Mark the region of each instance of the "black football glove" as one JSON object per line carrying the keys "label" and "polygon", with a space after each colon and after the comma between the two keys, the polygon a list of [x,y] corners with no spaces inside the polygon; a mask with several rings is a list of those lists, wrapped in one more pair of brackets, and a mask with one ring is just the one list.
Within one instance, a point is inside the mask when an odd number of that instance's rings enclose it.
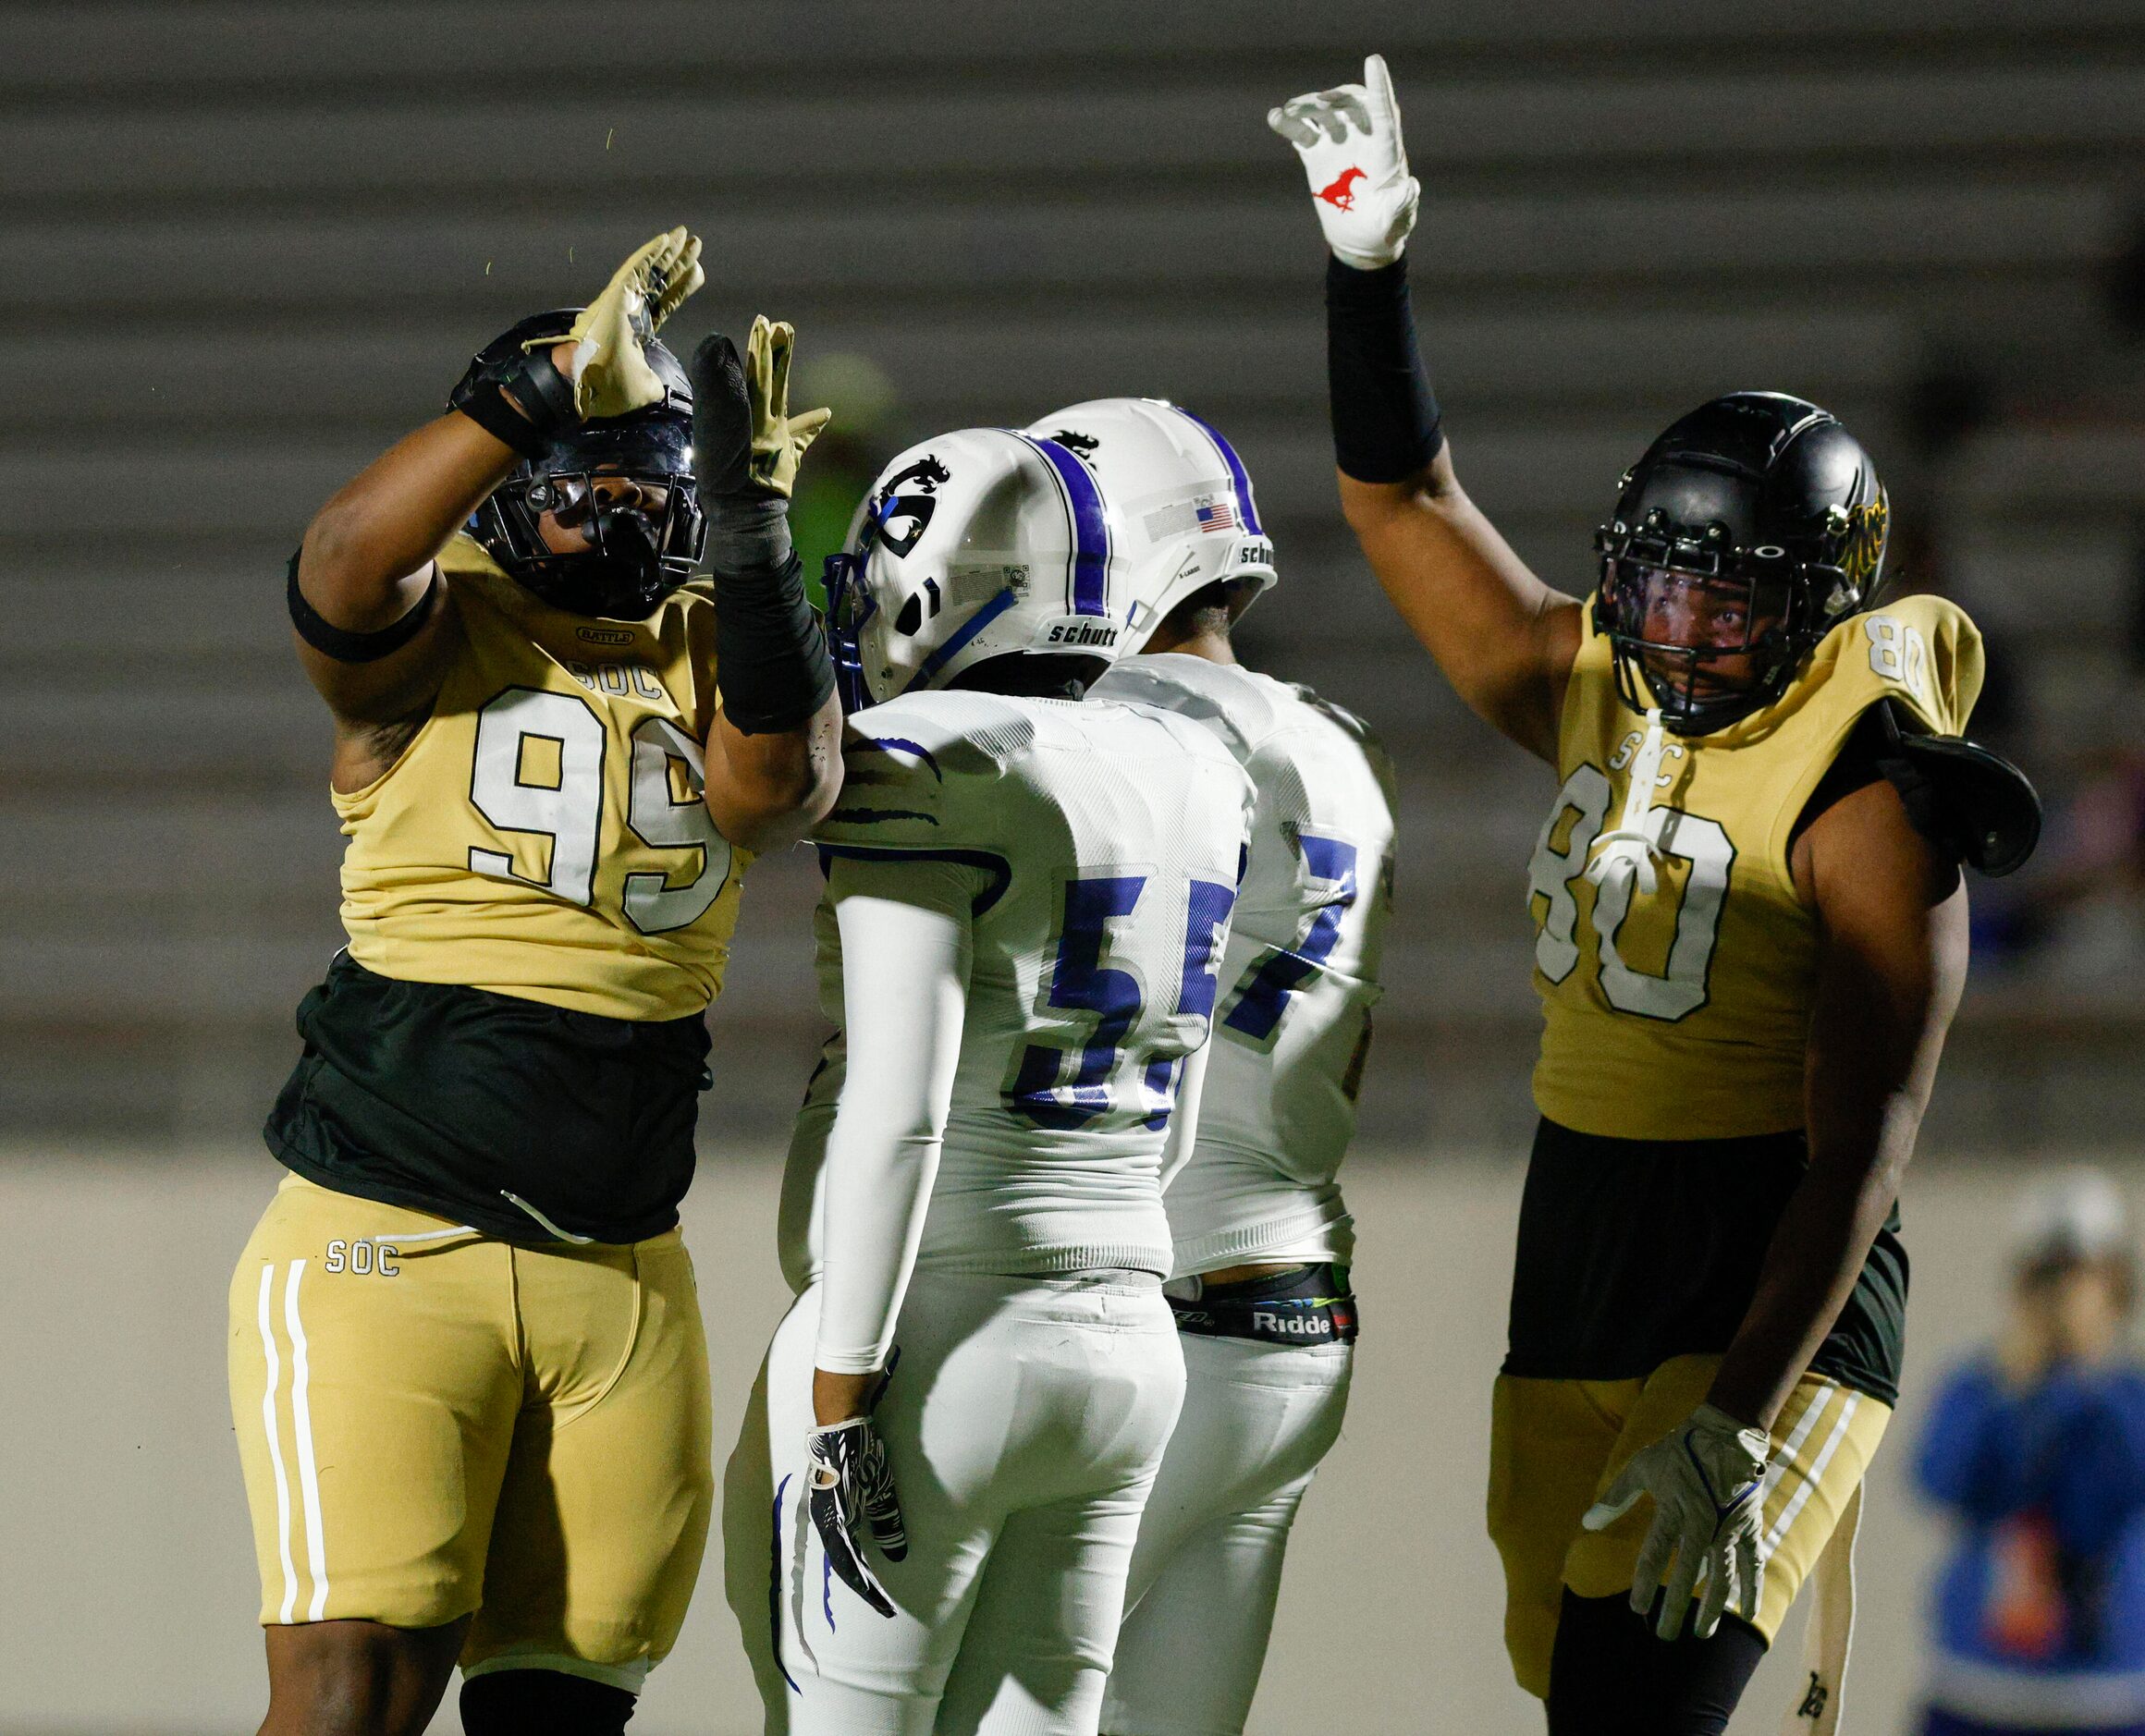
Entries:
{"label": "black football glove", "polygon": [[787,397],[794,333],[790,325],[759,317],[754,323],[742,358],[732,339],[719,333],[702,340],[692,360],[690,374],[694,398],[694,466],[699,495],[709,522],[709,564],[720,571],[778,567],[789,556],[787,508],[803,453],[832,417],[827,409],[791,414]]}
{"label": "black football glove", "polygon": [[[873,1540],[889,1559],[900,1561],[907,1555],[906,1534],[885,1446],[868,1414],[809,1431],[808,1511],[834,1572],[876,1613],[890,1620],[896,1608],[866,1562],[861,1545],[860,1529],[868,1526]],[[886,1388],[884,1378],[873,1396],[874,1403]]]}

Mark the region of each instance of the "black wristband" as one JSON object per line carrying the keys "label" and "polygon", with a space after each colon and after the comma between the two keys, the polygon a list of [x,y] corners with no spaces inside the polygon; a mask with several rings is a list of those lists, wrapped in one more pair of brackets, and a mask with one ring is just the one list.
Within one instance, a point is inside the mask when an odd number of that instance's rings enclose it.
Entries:
{"label": "black wristband", "polygon": [[834,688],[834,672],[822,627],[805,594],[801,559],[793,552],[778,568],[715,573],[717,682],[724,714],[733,727],[746,735],[774,733],[797,728],[818,711]]}
{"label": "black wristband", "polygon": [[578,423],[573,385],[558,370],[545,348],[525,351],[496,374],[472,367],[449,397],[448,409],[459,410],[525,458],[540,458],[557,440]]}
{"label": "black wristband", "polygon": [[1329,378],[1336,464],[1343,473],[1363,483],[1386,483],[1404,481],[1425,471],[1443,446],[1440,414],[1418,348],[1403,260],[1367,272],[1330,257],[1327,276]]}
{"label": "black wristband", "polygon": [[398,619],[385,628],[369,631],[356,631],[337,627],[320,615],[303,595],[298,579],[300,551],[290,557],[287,580],[287,605],[295,629],[305,642],[323,654],[339,662],[358,664],[382,660],[410,642],[428,620],[440,577],[436,566],[423,597]]}

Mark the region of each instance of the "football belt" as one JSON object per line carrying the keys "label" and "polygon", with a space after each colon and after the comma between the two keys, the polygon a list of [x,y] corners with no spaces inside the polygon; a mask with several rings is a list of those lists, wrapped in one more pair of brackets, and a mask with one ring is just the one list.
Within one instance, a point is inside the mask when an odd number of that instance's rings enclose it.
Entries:
{"label": "football belt", "polygon": [[1343,1268],[1325,1263],[1239,1284],[1205,1288],[1196,1298],[1167,1297],[1179,1331],[1195,1336],[1227,1338],[1295,1346],[1354,1342],[1359,1332],[1359,1310]]}

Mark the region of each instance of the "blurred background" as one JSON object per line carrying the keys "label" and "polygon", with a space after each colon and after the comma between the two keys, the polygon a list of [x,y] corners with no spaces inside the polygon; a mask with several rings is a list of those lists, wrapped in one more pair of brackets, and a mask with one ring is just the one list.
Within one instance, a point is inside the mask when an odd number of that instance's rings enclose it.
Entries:
{"label": "blurred background", "polygon": [[[1259,1729],[1313,1716],[1344,1670],[1369,1731],[1535,1729],[1503,1676],[1478,1490],[1536,1033],[1523,868],[1551,788],[1540,769],[1465,715],[1388,613],[1335,510],[1325,410],[1319,238],[1293,155],[1263,125],[1269,105],[1390,57],[1425,199],[1410,268],[1427,350],[1465,484],[1540,573],[1577,593],[1619,473],[1675,413],[1737,386],[1788,388],[1835,410],[1880,459],[1895,506],[1895,581],[1956,596],[1989,635],[1992,675],[1974,732],[2029,768],[2050,808],[2041,857],[2013,882],[1976,886],[1977,960],[1907,1199],[1917,1377],[2002,1326],[2010,1192],[2053,1162],[2090,1155],[2133,1184],[2145,1065],[2145,5],[2137,0],[1509,1],[1085,0],[1078,6],[656,4],[0,4],[0,1730],[247,1729],[259,1697],[250,1559],[221,1385],[222,1284],[273,1175],[256,1129],[296,1050],[290,1012],[339,941],[326,719],[289,652],[282,567],[315,506],[381,447],[437,410],[472,350],[524,313],[592,296],[631,246],[677,221],[704,235],[709,285],[666,333],[677,349],[763,311],[798,324],[802,400],[835,405],[798,517],[808,556],[830,552],[878,461],[914,437],[1121,392],[1173,397],[1223,427],[1249,464],[1285,580],[1242,631],[1247,659],[1364,712],[1385,734],[1403,777],[1399,910],[1358,1158],[1372,1326],[1352,1430],[1309,1508]],[[754,868],[703,1120],[702,1264],[739,1274],[752,1337],[778,1312],[767,1178],[819,1033],[809,988],[811,860],[803,851]],[[1857,1723],[1902,1730],[1919,1678],[1922,1580],[1943,1533],[1906,1491],[1912,1400],[1873,1507]],[[747,1729],[713,1572],[679,1658],[647,1703],[650,1731]],[[1403,1474],[1419,1530],[1373,1522]],[[1783,1685],[1736,1727],[1776,1723]]]}

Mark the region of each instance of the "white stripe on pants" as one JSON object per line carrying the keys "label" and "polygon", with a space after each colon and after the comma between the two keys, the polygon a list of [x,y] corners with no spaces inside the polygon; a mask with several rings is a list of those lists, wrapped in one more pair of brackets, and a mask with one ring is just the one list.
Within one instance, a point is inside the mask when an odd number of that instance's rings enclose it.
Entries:
{"label": "white stripe on pants", "polygon": [[[311,1352],[300,1309],[300,1283],[308,1260],[291,1261],[282,1290],[281,1314],[290,1347],[289,1404],[301,1520],[313,1592],[303,1618],[308,1621],[322,1620],[329,1591],[323,1511],[310,1408]],[[265,1368],[261,1422],[274,1474],[279,1557],[284,1586],[278,1619],[286,1624],[294,1620],[299,1582],[293,1549],[292,1504],[278,1411],[282,1360],[276,1339],[274,1315],[276,1267],[271,1263],[262,1267],[256,1318]]]}
{"label": "white stripe on pants", "polygon": [[1287,1346],[1186,1335],[1183,1342],[1188,1377],[1184,1405],[1143,1520],[1129,1584],[1128,1608],[1108,1687],[1102,1728],[1112,1736],[1234,1736],[1244,1729],[1266,1654],[1291,1526],[1318,1465],[1339,1436],[1348,1395],[1353,1345]]}
{"label": "white stripe on pants", "polygon": [[867,1558],[898,1608],[893,1620],[880,1619],[829,1573],[801,1500],[818,1291],[804,1291],[778,1330],[725,1486],[726,1580],[767,1710],[766,1730],[807,1736],[1095,1736],[1138,1521],[1183,1396],[1183,1363],[1171,1317],[1156,1282],[952,1275],[925,1270],[913,1276],[897,1326],[901,1365],[876,1414],[903,1509],[910,1552],[893,1563],[867,1545]]}

